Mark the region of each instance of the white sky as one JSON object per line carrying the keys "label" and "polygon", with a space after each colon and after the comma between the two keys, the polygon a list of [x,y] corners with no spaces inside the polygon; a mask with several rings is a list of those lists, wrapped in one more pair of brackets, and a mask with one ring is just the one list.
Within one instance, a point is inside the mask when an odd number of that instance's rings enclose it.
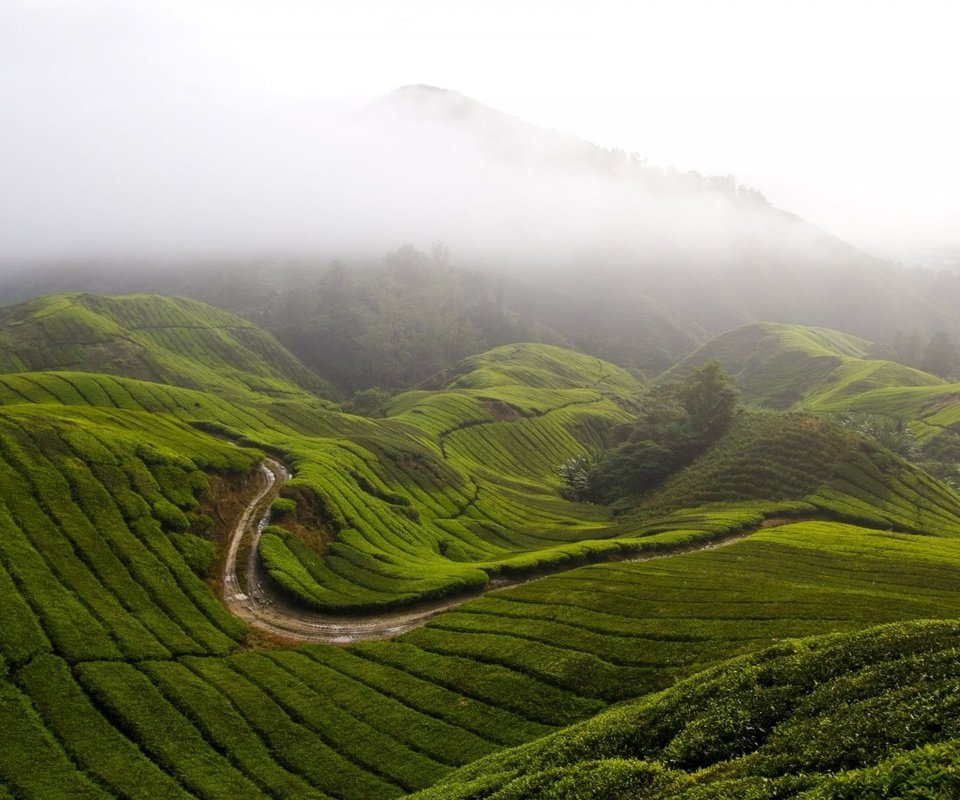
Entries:
{"label": "white sky", "polygon": [[17,183],[16,164],[50,151],[63,159],[91,157],[89,144],[72,154],[73,132],[120,120],[126,136],[141,137],[162,153],[167,136],[190,136],[191,120],[222,110],[229,116],[295,109],[347,110],[404,84],[423,83],[449,88],[531,122],[577,134],[598,144],[638,152],[654,164],[736,176],[743,182],[761,189],[770,200],[869,250],[897,255],[927,245],[960,245],[960,46],[960,3],[937,0],[898,2],[847,0],[713,0],[538,2],[487,0],[468,3],[434,0],[0,0],[0,205],[28,202],[36,188]]}

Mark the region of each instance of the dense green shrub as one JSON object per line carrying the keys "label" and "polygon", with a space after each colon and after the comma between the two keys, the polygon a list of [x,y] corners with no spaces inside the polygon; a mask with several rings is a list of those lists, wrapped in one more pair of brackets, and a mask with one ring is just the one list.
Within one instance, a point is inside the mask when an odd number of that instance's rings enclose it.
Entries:
{"label": "dense green shrub", "polygon": [[291,514],[297,509],[297,502],[291,498],[283,497],[277,497],[271,502],[270,509],[274,514],[281,515]]}
{"label": "dense green shrub", "polygon": [[190,522],[185,513],[164,497],[156,497],[152,502],[152,509],[156,518],[166,530],[179,532],[187,530],[190,526]]}
{"label": "dense green shrub", "polygon": [[190,569],[201,577],[206,577],[209,569],[216,557],[216,547],[214,543],[190,533],[172,533],[168,536],[180,552]]}

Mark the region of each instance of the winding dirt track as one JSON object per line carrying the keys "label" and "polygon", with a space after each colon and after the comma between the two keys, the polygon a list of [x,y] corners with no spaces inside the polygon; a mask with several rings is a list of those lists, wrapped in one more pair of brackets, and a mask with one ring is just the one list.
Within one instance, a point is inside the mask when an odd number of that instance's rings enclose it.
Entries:
{"label": "winding dirt track", "polygon": [[[516,580],[493,579],[485,590],[417,604],[398,611],[352,616],[332,616],[300,607],[276,590],[266,574],[257,553],[260,535],[268,520],[269,504],[277,495],[282,484],[291,474],[277,461],[267,458],[261,466],[261,488],[239,517],[230,536],[223,576],[223,597],[229,610],[250,626],[276,636],[299,641],[338,644],[389,638],[424,624],[434,616],[490,592],[500,591],[540,579],[548,574]],[[761,529],[799,522],[798,518],[766,519],[763,524],[702,543],[655,554],[622,558],[616,560],[633,562],[653,560],[713,549],[739,541]],[[249,555],[244,566],[244,582],[238,572],[238,554],[245,539],[249,539]]]}

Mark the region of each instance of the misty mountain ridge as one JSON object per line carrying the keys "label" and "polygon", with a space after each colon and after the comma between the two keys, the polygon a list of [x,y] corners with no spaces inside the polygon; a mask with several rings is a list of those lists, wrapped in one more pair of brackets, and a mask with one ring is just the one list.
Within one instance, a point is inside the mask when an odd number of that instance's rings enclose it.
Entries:
{"label": "misty mountain ridge", "polygon": [[760,206],[769,204],[759,191],[738,185],[733,176],[704,176],[692,171],[685,172],[652,166],[639,154],[601,147],[575,135],[530,123],[451,90],[427,85],[411,85],[401,87],[377,99],[356,116],[373,120],[379,113],[420,126],[449,126],[492,156],[570,169],[583,168],[593,170],[612,178],[618,177],[645,183],[651,188],[670,189],[679,193],[712,190]]}
{"label": "misty mountain ridge", "polygon": [[[770,206],[759,192],[739,186],[735,179],[653,167],[637,156],[599,147],[574,136],[538,127],[449,90],[417,85],[399,88],[321,132],[309,142],[299,136],[269,154],[275,168],[266,172],[246,162],[237,165],[238,196],[250,207],[273,200],[270,211],[248,225],[236,217],[229,227],[234,254],[184,250],[174,257],[136,249],[139,257],[85,258],[82,250],[42,266],[26,259],[0,279],[0,303],[10,303],[50,291],[151,292],[185,295],[219,305],[267,327],[312,368],[348,387],[409,385],[469,354],[512,341],[541,341],[577,348],[651,374],[662,370],[713,335],[758,320],[830,327],[880,342],[891,342],[899,332],[960,332],[951,304],[960,297],[960,279],[900,268],[869,255],[796,216]],[[396,267],[397,260],[429,262],[431,257],[401,243],[445,242],[430,275],[447,286],[441,299]],[[378,361],[419,365],[407,377],[365,361],[358,341],[380,348],[377,328],[391,323],[398,330],[401,350]],[[340,259],[356,290],[339,314],[349,313],[350,325],[330,317],[328,262]],[[430,316],[462,321],[446,323],[447,356],[427,357],[403,341],[431,336]],[[215,215],[194,215],[189,224],[213,239],[235,204]],[[255,245],[244,237],[259,230],[270,234]],[[269,220],[283,216],[283,227],[268,230]],[[345,364],[358,364],[349,376],[342,372]],[[192,239],[185,227],[183,248]],[[383,318],[389,306],[394,324]]]}

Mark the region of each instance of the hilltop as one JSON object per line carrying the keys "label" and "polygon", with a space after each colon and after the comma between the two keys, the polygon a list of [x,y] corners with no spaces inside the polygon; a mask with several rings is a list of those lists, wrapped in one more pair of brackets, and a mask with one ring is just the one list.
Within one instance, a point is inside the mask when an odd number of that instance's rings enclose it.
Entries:
{"label": "hilltop", "polygon": [[708,361],[717,360],[751,401],[773,408],[787,408],[799,404],[816,408],[822,406],[841,407],[857,395],[876,388],[896,386],[900,387],[943,386],[946,381],[933,375],[893,362],[871,357],[873,346],[868,340],[841,331],[802,325],[760,322],[741,326],[714,337],[665,373],[661,379],[670,380],[682,377]]}

